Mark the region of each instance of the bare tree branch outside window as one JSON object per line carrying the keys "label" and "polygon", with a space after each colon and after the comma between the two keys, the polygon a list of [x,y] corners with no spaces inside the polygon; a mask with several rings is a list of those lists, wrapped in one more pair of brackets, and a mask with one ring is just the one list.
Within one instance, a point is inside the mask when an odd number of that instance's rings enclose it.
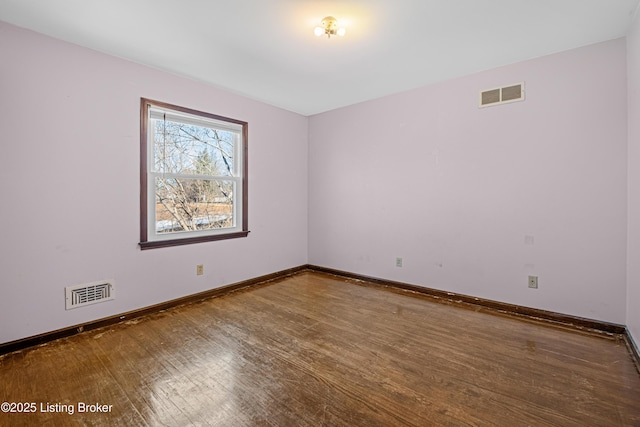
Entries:
{"label": "bare tree branch outside window", "polygon": [[222,130],[165,120],[153,120],[154,130],[154,164],[156,172],[161,173],[156,179],[156,232],[161,233],[210,229],[233,227],[233,203],[234,181],[223,178],[233,176],[234,158],[234,133]]}

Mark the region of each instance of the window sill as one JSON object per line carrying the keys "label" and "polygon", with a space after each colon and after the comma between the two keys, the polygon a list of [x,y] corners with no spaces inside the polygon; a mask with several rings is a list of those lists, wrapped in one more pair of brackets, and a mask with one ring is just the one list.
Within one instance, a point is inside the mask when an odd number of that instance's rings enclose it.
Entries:
{"label": "window sill", "polygon": [[140,242],[139,245],[141,250],[154,249],[159,248],[193,244],[206,242],[239,238],[247,237],[250,231],[241,231],[232,233],[204,236],[166,240]]}

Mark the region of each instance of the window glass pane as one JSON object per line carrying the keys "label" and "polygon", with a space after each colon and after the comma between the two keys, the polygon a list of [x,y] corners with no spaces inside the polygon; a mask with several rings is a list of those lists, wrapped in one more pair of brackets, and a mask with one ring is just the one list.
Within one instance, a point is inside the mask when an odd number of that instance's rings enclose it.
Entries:
{"label": "window glass pane", "polygon": [[234,167],[234,146],[236,142],[237,134],[231,131],[164,120],[152,120],[154,153],[154,172],[171,173],[186,175],[233,176],[237,173]]}
{"label": "window glass pane", "polygon": [[234,182],[227,180],[217,180],[162,178],[156,178],[156,213],[155,224],[157,233],[185,232],[189,231],[219,229],[234,227],[233,206],[233,198]]}

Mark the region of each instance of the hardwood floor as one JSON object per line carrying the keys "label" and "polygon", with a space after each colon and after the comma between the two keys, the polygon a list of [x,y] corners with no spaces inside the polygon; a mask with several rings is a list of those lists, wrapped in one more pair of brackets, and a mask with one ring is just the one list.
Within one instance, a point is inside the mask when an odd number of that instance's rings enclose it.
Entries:
{"label": "hardwood floor", "polygon": [[[35,402],[34,413],[0,413],[0,426],[66,425],[165,426],[211,425],[218,426],[358,426],[440,425],[461,426],[640,426],[640,377],[622,340],[605,335],[599,336],[472,309],[434,302],[425,297],[391,291],[316,272],[304,272],[266,284],[108,328],[99,329],[0,357],[0,402],[14,402],[13,409]],[[107,412],[88,412],[91,408]]]}

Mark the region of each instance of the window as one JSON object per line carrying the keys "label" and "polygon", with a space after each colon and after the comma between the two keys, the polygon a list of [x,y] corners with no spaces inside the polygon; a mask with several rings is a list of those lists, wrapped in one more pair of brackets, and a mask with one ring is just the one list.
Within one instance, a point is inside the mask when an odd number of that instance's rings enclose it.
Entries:
{"label": "window", "polygon": [[247,123],[143,98],[141,102],[141,235],[140,248],[146,249],[242,237],[247,237]]}

